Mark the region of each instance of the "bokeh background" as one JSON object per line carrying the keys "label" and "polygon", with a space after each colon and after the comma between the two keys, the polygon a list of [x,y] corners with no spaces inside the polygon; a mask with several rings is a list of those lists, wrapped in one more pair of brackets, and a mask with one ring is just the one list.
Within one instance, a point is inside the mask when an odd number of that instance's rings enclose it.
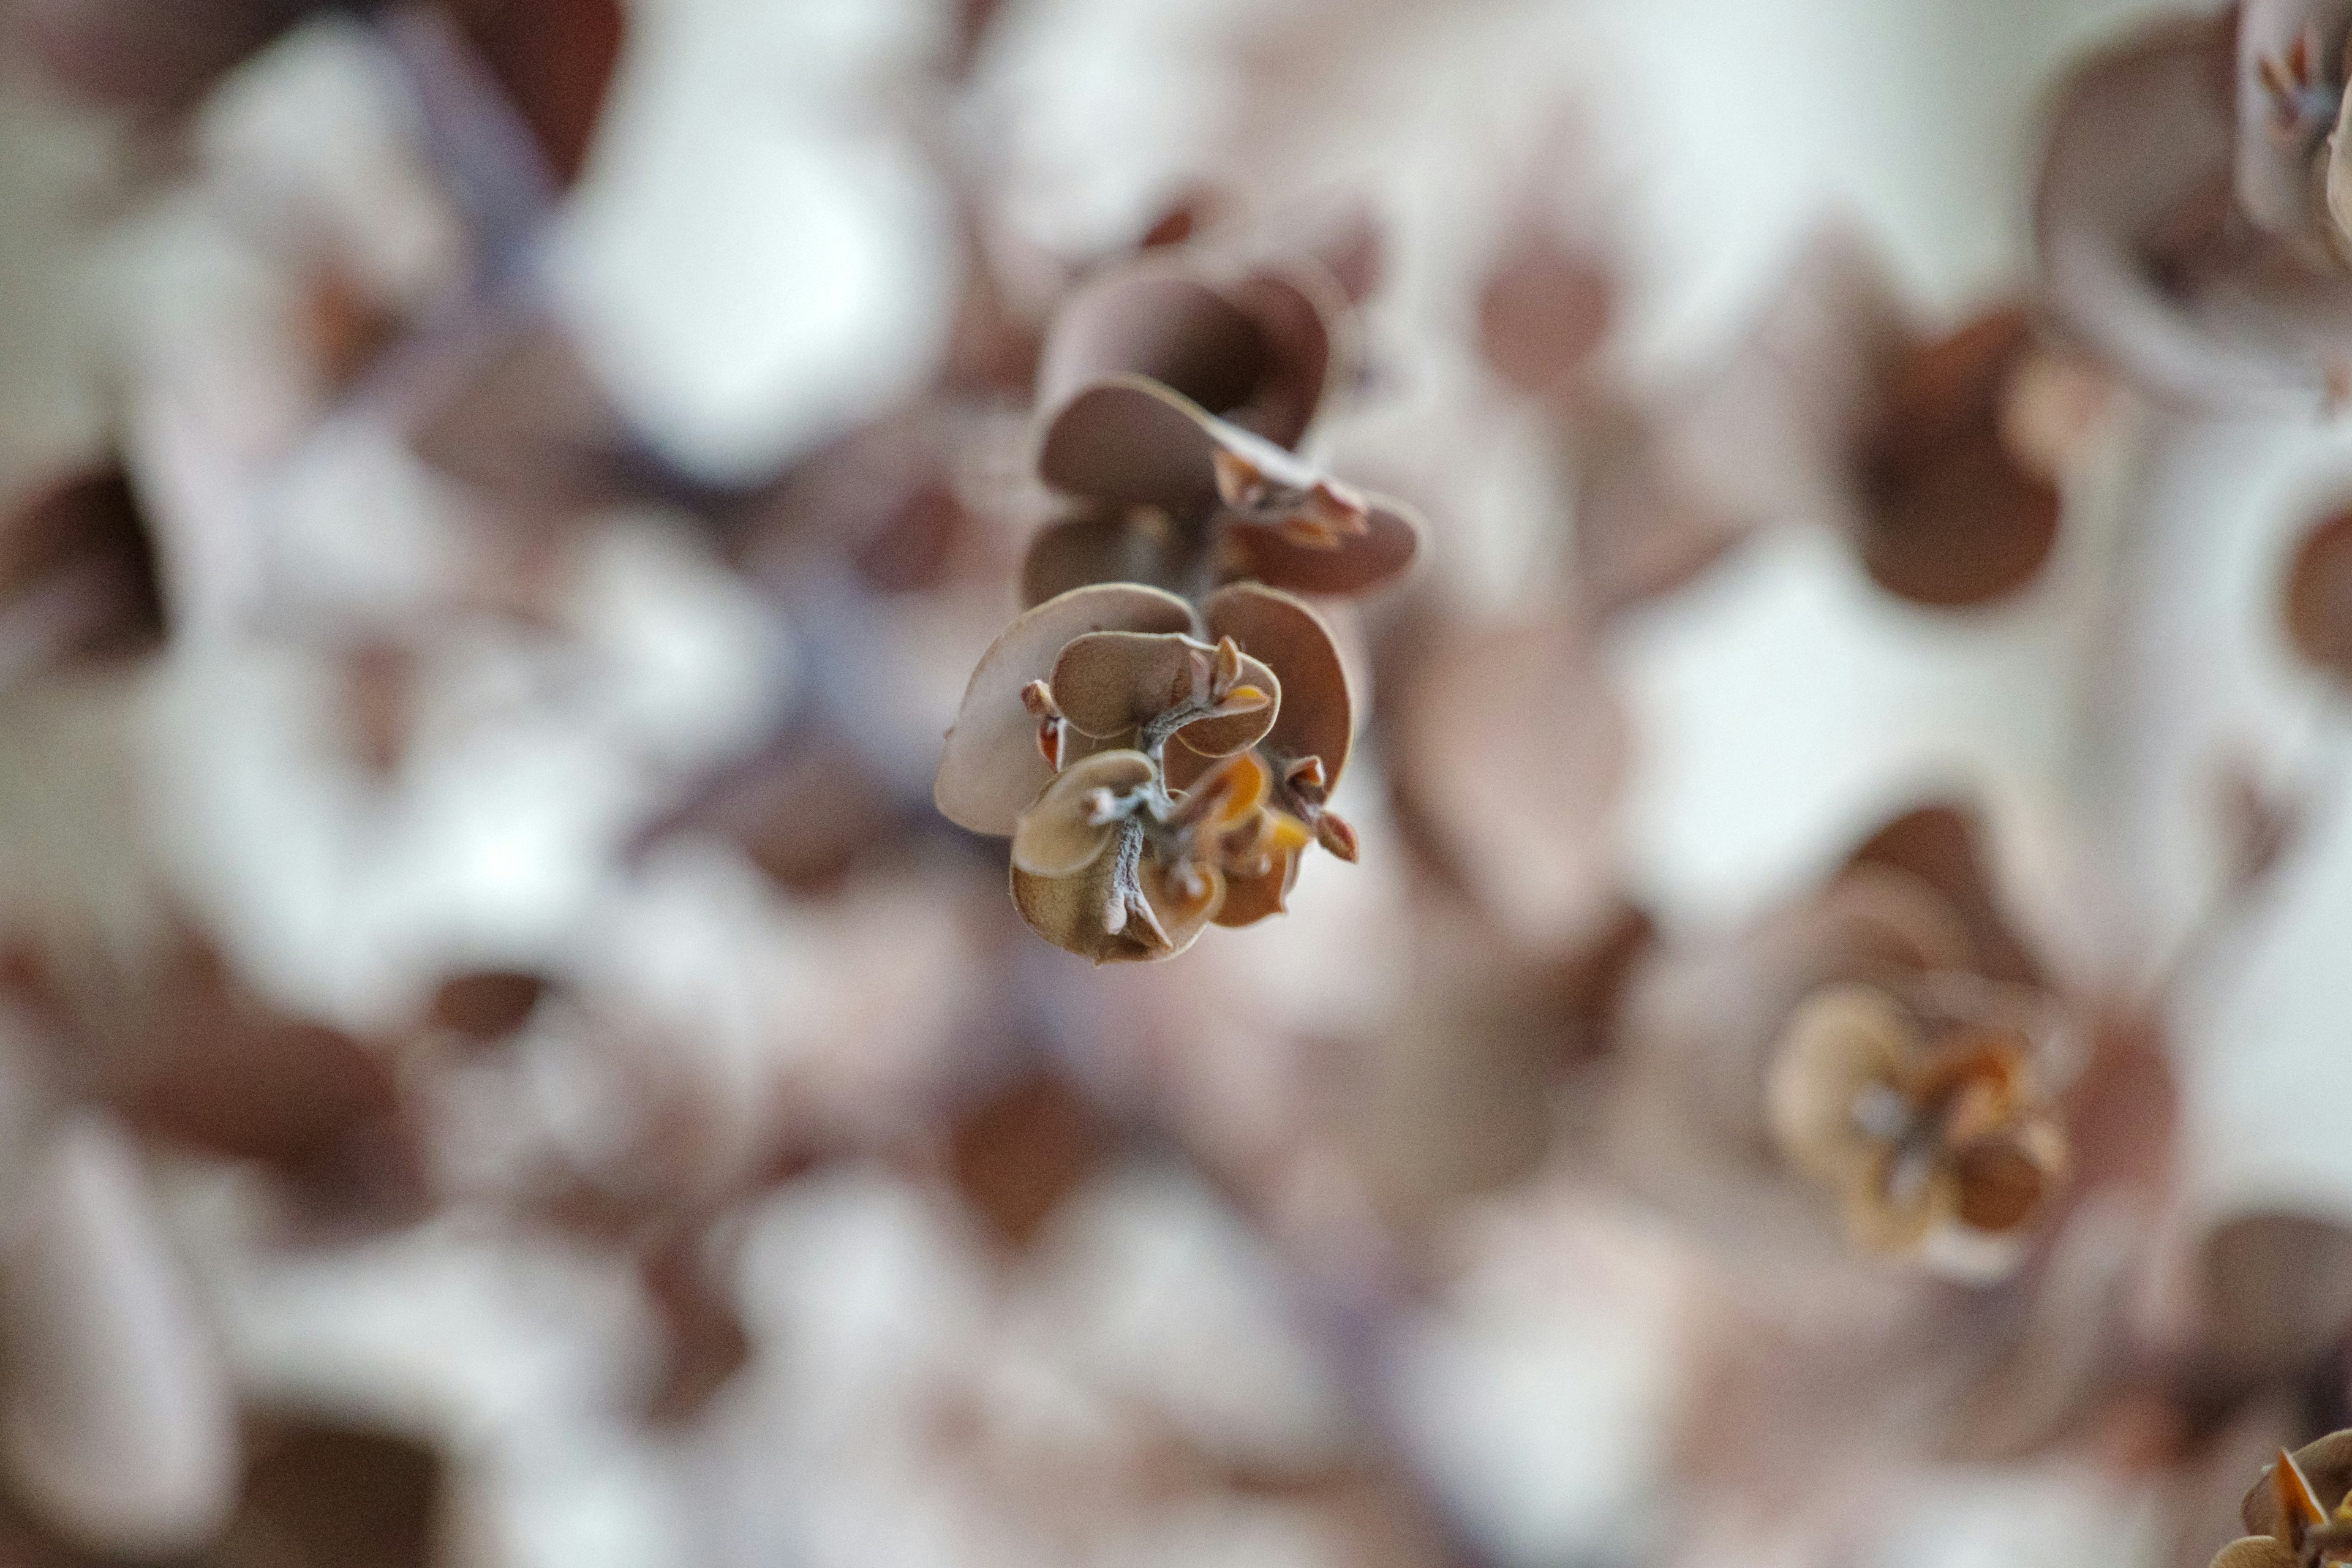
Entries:
{"label": "bokeh background", "polygon": [[[1873,582],[1828,517],[1775,517],[1666,591],[1591,614],[1591,476],[1612,455],[1606,419],[1527,395],[1496,345],[1551,340],[1644,418],[1705,401],[1791,290],[1833,316],[1846,300],[1822,237],[1859,247],[1927,328],[2032,293],[2032,177],[2053,92],[2082,54],[2166,8],[2160,0],[626,0],[299,9],[279,0],[4,0],[0,26],[0,516],[13,519],[1,636],[0,1461],[11,1562],[913,1568],[1005,1563],[1409,1565],[2204,1563],[2268,1449],[2343,1405],[2352,907],[2343,708],[2281,628],[2280,582],[2301,531],[2352,492],[2352,444],[2334,426],[2188,416],[2105,382],[2067,461],[2056,550],[2022,590],[1962,611],[1912,605]],[[1416,575],[1341,622],[1374,737],[1342,791],[1363,860],[1312,867],[1284,917],[1139,971],[1098,973],[1022,931],[1003,898],[1003,853],[935,816],[930,775],[971,666],[1011,614],[1022,541],[1047,512],[1029,475],[1026,352],[1070,279],[1149,242],[1358,266],[1357,372],[1318,426],[1318,453],[1426,514]],[[1785,1234],[1587,1001],[1613,952],[1661,972],[1739,948],[1897,812],[1961,803],[2004,912],[2104,1038],[2140,1031],[2118,1110],[2126,1172],[2074,1205],[2021,1284],[1956,1280]],[[2247,800],[2299,822],[2291,854],[2250,889],[2236,874]],[[1489,634],[1551,648],[1538,679],[1490,669]],[[1503,277],[1539,301],[1495,325]],[[127,603],[121,550],[160,597]],[[1752,1005],[1734,973],[1701,1011]]]}

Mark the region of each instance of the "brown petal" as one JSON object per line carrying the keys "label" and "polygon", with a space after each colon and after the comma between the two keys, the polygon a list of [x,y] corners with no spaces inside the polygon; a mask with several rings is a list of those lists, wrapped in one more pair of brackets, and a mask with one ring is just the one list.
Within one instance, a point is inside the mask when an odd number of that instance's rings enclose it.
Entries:
{"label": "brown petal", "polygon": [[1333,359],[1331,322],[1346,307],[1337,287],[1309,268],[1265,269],[1218,288],[1181,261],[1148,260],[1104,273],[1074,293],[1055,318],[1043,351],[1037,383],[1040,407],[1055,411],[1090,384],[1137,376],[1166,387],[1212,416],[1222,416],[1283,447],[1296,445],[1320,401]]}
{"label": "brown petal", "polygon": [[130,656],[147,652],[161,643],[168,628],[152,527],[125,470],[116,466],[91,471],[54,485],[0,524],[0,685],[75,657]]}
{"label": "brown petal", "polygon": [[1407,572],[1418,555],[1424,526],[1411,507],[1392,498],[1368,494],[1367,531],[1343,537],[1335,547],[1324,548],[1289,538],[1280,529],[1225,522],[1219,528],[1219,575],[1228,581],[1253,579],[1292,592],[1340,595],[1359,595],[1390,584]]}
{"label": "brown petal", "polygon": [[2352,509],[2325,518],[2312,527],[2298,546],[2287,578],[2283,614],[2285,628],[2296,652],[2315,668],[2338,681],[2352,684]]}
{"label": "brown petal", "polygon": [[1023,563],[1022,602],[1025,608],[1075,588],[1099,583],[1132,583],[1175,590],[1181,586],[1183,542],[1165,513],[1147,510],[1140,517],[1119,511],[1068,519],[1040,530],[1030,544]]}
{"label": "brown petal", "polygon": [[22,1228],[10,1238],[0,1280],[11,1371],[0,1392],[0,1447],[15,1490],[55,1528],[90,1549],[161,1557],[194,1547],[214,1535],[234,1501],[237,1442],[234,1397],[190,1284],[173,1257],[143,1168],[128,1133],[111,1119],[82,1113],[63,1123],[32,1156]]}
{"label": "brown petal", "polygon": [[1982,828],[1973,813],[1955,804],[1937,804],[1905,812],[1876,831],[1848,858],[1846,871],[1872,865],[1906,872],[1933,889],[1965,925],[1976,952],[1970,965],[1988,978],[2020,984],[2039,984],[2040,967],[2009,924],[1997,901],[1981,848]]}
{"label": "brown petal", "polygon": [[447,1552],[446,1480],[445,1462],[432,1447],[402,1434],[313,1416],[280,1416],[259,1422],[241,1505],[226,1538],[225,1564],[300,1568],[429,1568]]}
{"label": "brown petal", "polygon": [[1958,1184],[1958,1216],[1963,1224],[1982,1231],[2002,1233],[2020,1227],[2039,1213],[2064,1168],[2064,1143],[2054,1124],[2035,1121],[2011,1135],[1979,1141],[1957,1151],[1953,1161]]}
{"label": "brown petal", "polygon": [[1047,678],[1063,648],[1076,637],[1108,629],[1160,633],[1192,631],[1195,623],[1190,607],[1171,594],[1136,584],[1100,584],[1070,591],[1024,613],[995,640],[975,668],[945,744],[935,785],[935,802],[944,816],[971,831],[1002,837],[1012,834],[1017,817],[1052,777],[1036,744],[1036,722],[1022,704],[1020,693],[1031,681]]}
{"label": "brown petal", "polygon": [[1060,651],[1049,677],[1055,701],[1073,728],[1082,734],[1099,739],[1132,731],[1171,708],[1207,697],[1201,658],[1213,656],[1213,649],[1181,633],[1098,632],[1074,638]]}
{"label": "brown petal", "polygon": [[1295,851],[1276,852],[1267,871],[1255,878],[1227,874],[1224,900],[1215,917],[1215,924],[1230,928],[1244,927],[1278,913],[1286,912],[1287,893],[1296,886],[1303,856]]}
{"label": "brown petal", "polygon": [[1575,391],[1590,356],[1601,342],[1614,311],[1614,284],[1603,261],[1590,251],[1569,247],[1553,228],[1527,223],[1511,234],[1488,272],[1478,303],[1480,349],[1489,367],[1519,392],[1538,398],[1562,398]]}
{"label": "brown petal", "polygon": [[1348,301],[1338,282],[1317,267],[1294,267],[1256,272],[1230,286],[1227,295],[1253,320],[1266,348],[1267,366],[1246,406],[1227,411],[1199,398],[1204,405],[1282,447],[1296,447],[1312,421],[1340,358],[1334,324],[1347,318]]}
{"label": "brown petal", "polygon": [[[1206,705],[1216,649],[1177,633],[1157,635],[1108,632],[1075,638],[1056,660],[1051,682],[1057,701],[1075,731],[1095,739],[1123,736],[1174,709],[1192,703]],[[1244,655],[1240,661],[1240,682],[1233,690],[1236,700],[1248,702],[1245,693],[1253,690],[1267,700],[1240,711],[1194,721],[1173,733],[1202,756],[1227,755],[1258,743],[1276,721],[1282,698],[1278,680],[1265,664]]]}
{"label": "brown petal", "polygon": [[1791,1014],[1772,1053],[1765,1087],[1769,1125],[1775,1143],[1792,1165],[1841,1187],[1874,1168],[1886,1151],[1885,1142],[1864,1131],[1855,1119],[1856,1098],[1871,1084],[1893,1086],[1907,1056],[1916,1047],[1916,1032],[1905,1010],[1885,993],[1864,984],[1836,984],[1814,992]]}
{"label": "brown petal", "polygon": [[1406,672],[1395,711],[1399,783],[1446,865],[1484,907],[1531,947],[1577,939],[1607,910],[1613,892],[1616,837],[1610,828],[1629,763],[1628,721],[1589,640],[1575,622],[1560,617],[1528,625],[1447,626]]}
{"label": "brown petal", "polygon": [[2022,465],[2004,439],[2004,411],[2012,375],[2031,350],[2032,331],[2021,310],[1995,311],[1942,340],[1907,349],[1893,369],[1882,423],[1862,451],[1863,495],[1856,549],[1874,580],[1892,594],[1924,605],[1950,607],[1979,604],[2018,590],[2035,578],[2051,553],[2060,524],[2060,496],[2048,476]]}
{"label": "brown petal", "polygon": [[1002,1087],[959,1114],[950,1132],[948,1161],[950,1176],[967,1205],[998,1240],[1015,1249],[1026,1247],[1061,1205],[1101,1167],[1112,1146],[1100,1111],[1058,1074],[1039,1070]]}
{"label": "brown petal", "polygon": [[1187,949],[1213,917],[1223,890],[1222,876],[1208,872],[1209,898],[1197,903],[1184,901],[1146,855],[1141,887],[1159,930],[1155,932],[1138,917],[1129,916],[1116,934],[1108,930],[1104,914],[1112,894],[1118,854],[1106,852],[1072,877],[1035,878],[1013,866],[1010,876],[1015,907],[1034,931],[1056,945],[1098,963],[1147,961],[1173,957]]}
{"label": "brown petal", "polygon": [[1213,413],[1238,407],[1253,394],[1270,365],[1266,343],[1252,316],[1179,261],[1151,260],[1107,270],[1075,290],[1055,315],[1042,352],[1036,392],[1041,408],[1055,409],[1082,388],[1113,377],[1139,377],[1160,384]]}
{"label": "brown petal", "polygon": [[451,10],[459,26],[526,126],[558,185],[568,187],[579,178],[624,45],[626,17],[618,0],[452,0]]}
{"label": "brown petal", "polygon": [[1350,755],[1355,722],[1352,688],[1329,629],[1317,612],[1292,595],[1255,584],[1238,584],[1221,588],[1202,602],[1202,616],[1212,637],[1230,637],[1279,679],[1283,702],[1262,743],[1278,765],[1307,757],[1321,758],[1327,789],[1336,787]]}
{"label": "brown petal", "polygon": [[2213,1559],[2209,1568],[2297,1568],[2297,1555],[2275,1538],[2264,1534],[2241,1538],[2222,1547]]}
{"label": "brown petal", "polygon": [[494,1043],[520,1032],[549,991],[549,982],[544,975],[522,971],[486,970],[456,974],[444,982],[434,994],[427,1018],[428,1028],[454,1033],[481,1044]]}
{"label": "brown petal", "polygon": [[1139,752],[1121,750],[1097,753],[1075,763],[1055,777],[1019,820],[1013,837],[1012,858],[1016,868],[1033,876],[1054,878],[1074,875],[1102,853],[1118,829],[1114,822],[1090,823],[1086,798],[1099,789],[1121,795],[1147,784],[1156,774],[1150,759]]}

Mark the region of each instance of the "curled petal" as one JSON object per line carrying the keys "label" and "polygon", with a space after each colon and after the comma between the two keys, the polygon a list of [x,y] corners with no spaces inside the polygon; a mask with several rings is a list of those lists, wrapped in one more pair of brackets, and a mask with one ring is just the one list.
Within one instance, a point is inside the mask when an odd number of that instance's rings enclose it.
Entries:
{"label": "curled petal", "polygon": [[1097,753],[1077,762],[1055,776],[1018,820],[1013,836],[1012,857],[1015,867],[1035,877],[1065,877],[1076,872],[1100,855],[1118,830],[1115,820],[1097,820],[1091,805],[1102,790],[1117,796],[1147,785],[1155,775],[1155,767],[1142,752],[1123,750]]}
{"label": "curled petal", "polygon": [[1071,876],[1057,878],[1035,877],[1014,866],[1010,873],[1013,902],[1025,921],[1044,939],[1097,963],[1150,961],[1175,956],[1189,947],[1212,919],[1223,896],[1223,879],[1213,868],[1202,868],[1199,876],[1206,892],[1192,896],[1171,883],[1147,854],[1139,857],[1126,873],[1121,871],[1129,858],[1118,844]]}
{"label": "curled petal", "polygon": [[[2242,1505],[2241,1514],[2250,1532],[2286,1542],[2297,1525],[2285,1506],[2287,1489],[2300,1486],[2322,1517],[2336,1510],[2352,1488],[2352,1429],[2334,1433],[2295,1449],[2293,1455],[2294,1475],[2281,1477],[2282,1467],[2273,1465],[2247,1492]],[[2310,1522],[2306,1512],[2301,1521]]]}
{"label": "curled petal", "polygon": [[1351,751],[1354,725],[1353,690],[1329,630],[1317,611],[1289,595],[1255,584],[1237,584],[1217,590],[1203,602],[1202,614],[1212,636],[1232,638],[1253,660],[1261,661],[1280,682],[1281,707],[1263,742],[1270,754],[1286,763],[1311,757],[1321,759],[1325,790],[1336,786]]}
{"label": "curled petal", "polygon": [[1222,527],[1218,544],[1220,574],[1228,580],[1254,579],[1276,587],[1304,593],[1352,596],[1369,593],[1402,577],[1417,557],[1424,526],[1412,508],[1391,497],[1365,495],[1360,531],[1302,534],[1287,529],[1228,522]]}
{"label": "curled petal", "polygon": [[1265,869],[1249,875],[1228,873],[1224,900],[1215,917],[1215,923],[1229,928],[1244,927],[1286,910],[1287,894],[1297,882],[1302,857],[1294,849],[1275,852]]}
{"label": "curled petal", "polygon": [[1021,692],[1031,681],[1049,677],[1063,648],[1076,637],[1108,629],[1152,633],[1188,632],[1194,625],[1192,609],[1173,595],[1135,584],[1100,584],[1069,592],[1025,612],[994,641],[975,669],[946,742],[935,786],[935,800],[943,816],[971,831],[1009,837],[1022,810],[1034,799],[1052,775],[1036,742],[1036,722],[1023,703]]}
{"label": "curled petal", "polygon": [[1916,1041],[1914,1025],[1895,1000],[1874,987],[1840,984],[1815,991],[1790,1016],[1773,1053],[1766,1082],[1767,1114],[1774,1142],[1792,1164],[1816,1177],[1843,1186],[1874,1170],[1886,1152],[1885,1141],[1864,1130],[1855,1113],[1858,1100],[1871,1085],[1894,1086]]}
{"label": "curled petal", "polygon": [[2298,1559],[2295,1553],[2276,1539],[2265,1534],[2241,1538],[2222,1547],[2213,1559],[2209,1568],[2296,1568]]}
{"label": "curled petal", "polygon": [[1038,378],[1040,405],[1054,410],[1090,384],[1116,376],[1134,376],[1158,383],[1204,410],[1287,447],[1303,435],[1323,396],[1335,360],[1334,321],[1343,319],[1347,303],[1336,284],[1311,267],[1261,270],[1228,282],[1216,283],[1185,262],[1147,260],[1105,273],[1076,290],[1056,317],[1043,350]]}
{"label": "curled petal", "polygon": [[1053,413],[1045,425],[1037,457],[1037,472],[1045,484],[1069,494],[1112,504],[1158,507],[1180,521],[1203,517],[1220,502],[1217,470],[1219,454],[1241,457],[1277,485],[1305,491],[1323,478],[1317,470],[1270,441],[1213,414],[1175,390],[1145,377],[1117,376],[1087,386]]}
{"label": "curled petal", "polygon": [[1171,714],[1197,709],[1201,715],[1173,731],[1187,746],[1204,755],[1223,755],[1255,745],[1276,721],[1280,698],[1279,681],[1262,662],[1244,655],[1239,660],[1241,682],[1222,702],[1213,694],[1218,648],[1180,634],[1141,634],[1108,632],[1077,637],[1063,649],[1054,667],[1053,686],[1065,714],[1078,732],[1098,739],[1127,734]]}

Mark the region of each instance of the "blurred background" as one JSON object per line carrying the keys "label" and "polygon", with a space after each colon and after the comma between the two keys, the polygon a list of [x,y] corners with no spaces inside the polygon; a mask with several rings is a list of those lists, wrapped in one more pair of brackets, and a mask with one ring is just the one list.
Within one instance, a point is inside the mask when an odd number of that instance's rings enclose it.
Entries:
{"label": "blurred background", "polygon": [[[2352,964],[2345,710],[2281,607],[2298,541],[2352,498],[2352,442],[2338,426],[2168,410],[2040,324],[2031,213],[2042,135],[2070,68],[2179,0],[0,0],[0,1562],[538,1566],[1552,1565],[2205,1563],[2269,1453],[2344,1425],[2352,1299]],[[1073,284],[1143,252],[1304,258],[1351,302],[1311,451],[1426,518],[1413,575],[1333,616],[1360,689],[1358,756],[1340,791],[1362,858],[1310,867],[1285,915],[1158,964],[1095,969],[1024,931],[1004,896],[1004,852],[933,811],[940,741],[1055,500],[1031,474],[1036,345]],[[2046,1075],[2074,1177],[2025,1243],[1924,1261],[1855,1249],[1764,1138],[1757,1053],[1822,966],[1828,903],[1868,840],[2067,1022]],[[1928,342],[1990,316],[2021,334],[2057,522],[1989,592],[1941,593],[1857,546],[1841,467],[1858,426],[1815,388],[1889,335]]]}

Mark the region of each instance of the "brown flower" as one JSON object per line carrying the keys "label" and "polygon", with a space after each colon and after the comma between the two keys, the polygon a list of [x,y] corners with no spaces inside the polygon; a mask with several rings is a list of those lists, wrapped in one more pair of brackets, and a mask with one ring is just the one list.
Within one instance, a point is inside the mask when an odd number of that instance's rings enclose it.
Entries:
{"label": "brown flower", "polygon": [[1938,1228],[1953,1226],[1995,1236],[2017,1231],[2037,1214],[2067,1169],[2065,1142],[2035,1082],[2030,1036],[1984,1006],[1942,1006],[1930,992],[1905,1000],[1874,984],[1848,983],[1822,987],[1799,1006],[1784,1030],[1767,1079],[1768,1113],[1775,1142],[1790,1163],[1840,1196],[1854,1240],[1877,1250],[1910,1251]]}
{"label": "brown flower", "polygon": [[2245,1496],[2240,1512],[2249,1534],[2223,1547],[2213,1559],[2213,1568],[2318,1568],[2318,1564],[2352,1559],[2352,1508],[2346,1507],[2347,1490],[2352,1490],[2352,1430],[2336,1432],[2290,1453],[2284,1450]]}
{"label": "brown flower", "polygon": [[1082,584],[1125,579],[1191,591],[1250,578],[1304,592],[1362,594],[1402,574],[1417,553],[1421,525],[1402,503],[1345,487],[1294,454],[1319,403],[1335,358],[1332,324],[1346,306],[1335,285],[1312,268],[1265,268],[1220,279],[1194,267],[1153,257],[1111,270],[1076,292],[1053,323],[1037,375],[1042,424],[1037,472],[1049,487],[1079,500],[1079,510],[1040,532],[1024,566],[1024,602],[1036,604]]}

